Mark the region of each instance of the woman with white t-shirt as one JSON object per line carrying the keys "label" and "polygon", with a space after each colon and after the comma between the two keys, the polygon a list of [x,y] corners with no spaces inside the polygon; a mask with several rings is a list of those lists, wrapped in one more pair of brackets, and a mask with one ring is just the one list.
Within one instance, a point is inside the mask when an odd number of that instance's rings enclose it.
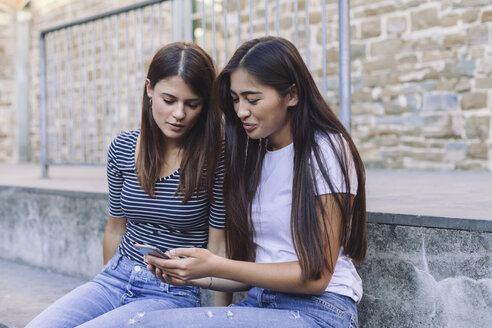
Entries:
{"label": "woman with white t-shirt", "polygon": [[363,260],[366,252],[365,176],[362,161],[351,138],[324,100],[295,46],[283,38],[265,37],[245,42],[235,53],[216,81],[218,104],[225,116],[226,146],[225,173],[226,234],[228,259],[215,255],[204,249],[175,249],[169,252],[175,259],[163,260],[148,255],[145,259],[150,270],[163,280],[176,284],[196,284],[194,279],[211,276],[208,288],[232,292],[252,286],[245,301],[230,307],[222,308],[213,307],[149,312],[138,323],[146,327],[322,327],[357,327],[357,304],[362,296],[362,284],[351,260]]}

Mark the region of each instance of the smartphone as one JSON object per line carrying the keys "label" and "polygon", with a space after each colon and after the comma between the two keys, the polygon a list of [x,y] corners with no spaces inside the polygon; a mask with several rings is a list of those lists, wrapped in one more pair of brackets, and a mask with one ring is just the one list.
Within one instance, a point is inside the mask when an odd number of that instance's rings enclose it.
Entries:
{"label": "smartphone", "polygon": [[170,259],[170,257],[169,256],[165,254],[165,252],[156,247],[151,245],[141,244],[135,243],[134,246],[143,256],[148,255],[150,255],[166,259]]}

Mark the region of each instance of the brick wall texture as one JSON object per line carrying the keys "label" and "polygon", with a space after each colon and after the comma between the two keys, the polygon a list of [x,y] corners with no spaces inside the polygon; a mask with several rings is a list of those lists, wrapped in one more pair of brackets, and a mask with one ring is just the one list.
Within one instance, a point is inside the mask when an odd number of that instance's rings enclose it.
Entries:
{"label": "brick wall texture", "polygon": [[[492,3],[488,0],[370,0],[351,0],[352,108],[352,134],[367,167],[448,170],[492,170]],[[215,1],[216,14],[212,18],[210,0],[207,4],[205,31],[201,30],[201,1],[195,1],[195,40],[214,56],[220,69],[240,41],[265,34],[266,25],[270,34],[278,34],[296,42],[313,74],[321,85],[322,67],[322,11],[321,0],[279,1],[280,5],[277,10],[276,1],[266,1],[253,0],[251,16],[248,1],[228,1],[223,9],[223,1]],[[62,0],[32,0],[29,9],[32,13],[31,64],[31,122],[30,127],[32,160],[38,162],[40,155],[39,108],[39,32],[47,28],[121,7],[134,2],[130,1]],[[0,162],[15,162],[12,149],[15,142],[15,105],[13,99],[13,48],[15,16],[0,9]],[[327,100],[334,110],[338,112],[338,0],[325,0]],[[140,72],[129,70],[130,76],[144,72],[152,53],[158,45],[154,42],[159,34],[155,28],[143,32],[146,43],[151,35],[153,47],[145,46],[145,57]],[[93,71],[87,73],[88,86],[95,82],[97,89],[104,84],[104,60],[101,64],[96,60]],[[142,83],[131,84],[139,96],[123,98],[121,105],[138,112]],[[61,129],[67,136],[71,130],[68,120],[60,120],[51,127],[52,131]],[[104,153],[111,136],[94,142],[93,151]],[[88,49],[107,57],[109,52],[104,51],[104,42],[96,38],[97,45]],[[120,128],[136,126],[137,122],[129,118],[138,115],[132,113],[122,117],[123,124]],[[105,114],[99,111],[106,106],[98,106],[92,120],[100,125]],[[80,94],[72,93],[70,104],[81,103]],[[117,57],[113,57],[114,70],[124,71],[126,66],[115,64]],[[61,88],[57,95],[62,99],[67,99],[68,91]],[[212,19],[215,19],[216,41],[212,42]],[[149,12],[144,12],[142,17],[146,23],[154,16]],[[169,33],[171,28],[163,23],[161,34]],[[74,73],[72,80],[76,85],[82,77]],[[64,49],[65,45],[61,40],[53,49]],[[308,12],[309,28],[306,34],[306,12]],[[71,141],[74,146],[79,143],[75,134]],[[108,98],[114,99],[116,91],[114,87]],[[159,40],[163,43],[173,38],[167,36]],[[115,46],[125,50],[126,45],[120,43]],[[74,42],[65,44],[77,50]],[[63,151],[69,157],[74,156],[67,149]],[[226,11],[227,28],[225,28],[224,11]],[[108,120],[105,124],[115,124],[115,120]],[[127,85],[133,78],[120,82]],[[85,156],[77,155],[78,160],[83,160]],[[62,85],[69,81],[64,76]],[[63,71],[65,65],[60,65],[58,69]],[[99,97],[95,90],[92,97]]]}
{"label": "brick wall texture", "polygon": [[14,143],[16,139],[16,135],[15,124],[16,116],[14,100],[14,87],[15,47],[15,13],[5,10],[0,7],[0,161],[10,162],[16,157]]}

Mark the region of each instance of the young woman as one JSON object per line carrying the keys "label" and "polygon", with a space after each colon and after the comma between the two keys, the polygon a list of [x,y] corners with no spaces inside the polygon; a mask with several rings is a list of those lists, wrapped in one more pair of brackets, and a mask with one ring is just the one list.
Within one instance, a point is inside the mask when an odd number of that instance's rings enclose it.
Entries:
{"label": "young woman", "polygon": [[357,327],[357,305],[362,296],[362,283],[350,259],[363,260],[366,250],[365,178],[363,164],[351,138],[321,96],[313,79],[294,45],[283,38],[265,37],[245,42],[235,53],[217,79],[218,99],[225,116],[226,146],[225,173],[226,235],[229,259],[218,256],[204,249],[174,249],[168,253],[176,259],[162,260],[152,256],[145,257],[149,267],[160,279],[177,284],[202,284],[193,279],[210,276],[208,287],[217,290],[234,290],[252,286],[246,299],[237,305],[225,308],[202,308],[155,311],[138,320],[139,325],[148,327]]}
{"label": "young woman", "polygon": [[[219,161],[222,145],[220,112],[210,105],[210,97],[215,75],[215,70],[212,59],[198,46],[190,43],[173,43],[162,48],[155,54],[148,70],[143,97],[141,129],[122,133],[113,140],[108,152],[107,173],[109,188],[109,217],[103,241],[104,270],[91,281],[79,287],[56,302],[32,321],[27,327],[74,327],[86,323],[91,326],[105,327],[111,324],[116,318],[126,323],[135,320],[148,311],[184,307],[195,307],[200,305],[200,291],[198,287],[168,285],[158,280],[146,268],[142,255],[136,247],[135,243],[152,245],[162,250],[179,247],[208,247],[211,252],[220,255],[225,253],[223,186],[223,161]],[[229,304],[224,299],[215,303],[223,305]]]}

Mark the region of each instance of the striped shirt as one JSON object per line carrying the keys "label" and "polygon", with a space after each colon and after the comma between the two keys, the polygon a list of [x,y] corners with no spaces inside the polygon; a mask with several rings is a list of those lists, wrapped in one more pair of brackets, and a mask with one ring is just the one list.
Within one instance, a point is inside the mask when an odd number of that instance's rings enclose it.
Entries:
{"label": "striped shirt", "polygon": [[222,156],[216,170],[213,189],[214,203],[210,203],[206,190],[200,190],[198,196],[194,195],[185,203],[181,203],[183,197],[175,194],[179,183],[180,171],[179,169],[168,176],[155,180],[155,197],[151,198],[141,188],[137,179],[135,163],[135,147],[140,130],[135,130],[128,132],[124,132],[114,139],[109,148],[107,166],[107,175],[109,190],[109,216],[127,219],[126,230],[118,249],[121,254],[143,265],[143,256],[132,245],[139,243],[153,245],[163,250],[180,247],[207,247],[209,226],[220,229],[224,229],[225,212],[223,198],[223,183],[224,169]]}

